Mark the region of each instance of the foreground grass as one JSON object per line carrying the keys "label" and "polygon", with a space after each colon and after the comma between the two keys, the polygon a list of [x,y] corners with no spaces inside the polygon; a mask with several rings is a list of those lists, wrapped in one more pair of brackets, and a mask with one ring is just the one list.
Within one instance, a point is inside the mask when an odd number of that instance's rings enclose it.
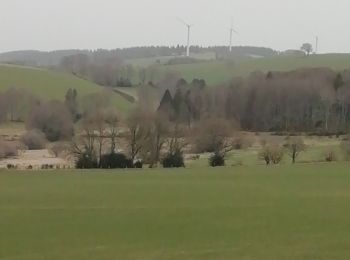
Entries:
{"label": "foreground grass", "polygon": [[151,170],[135,171],[37,172],[0,172],[0,259],[269,259],[350,259],[348,228],[350,224],[350,164],[330,164],[285,166],[268,168],[262,166],[213,169],[191,170]]}

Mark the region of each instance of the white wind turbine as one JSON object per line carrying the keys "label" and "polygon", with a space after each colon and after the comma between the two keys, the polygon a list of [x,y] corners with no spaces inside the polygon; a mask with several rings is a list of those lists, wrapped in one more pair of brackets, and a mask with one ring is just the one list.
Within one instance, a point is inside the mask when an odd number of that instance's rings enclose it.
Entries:
{"label": "white wind turbine", "polygon": [[189,57],[190,55],[190,37],[191,29],[193,26],[193,24],[186,23],[185,21],[179,18],[178,19],[179,21],[184,24],[187,28],[187,43],[186,56]]}
{"label": "white wind turbine", "polygon": [[231,26],[229,30],[230,32],[229,48],[229,51],[232,52],[233,37],[233,33],[237,34],[239,33],[235,30],[234,25],[233,19],[231,19]]}
{"label": "white wind turbine", "polygon": [[316,39],[315,44],[315,54],[318,54],[319,44],[319,37],[317,36],[314,38]]}

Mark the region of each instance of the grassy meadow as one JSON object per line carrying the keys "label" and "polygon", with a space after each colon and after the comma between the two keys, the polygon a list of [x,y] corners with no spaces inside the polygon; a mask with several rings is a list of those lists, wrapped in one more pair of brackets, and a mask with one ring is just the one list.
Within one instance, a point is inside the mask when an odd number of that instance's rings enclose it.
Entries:
{"label": "grassy meadow", "polygon": [[[49,70],[26,67],[6,65],[0,65],[0,91],[3,91],[11,87],[13,87],[25,89],[43,98],[50,99],[56,99],[63,100],[68,89],[70,88],[74,88],[78,91],[78,95],[81,97],[85,95],[91,94],[103,91],[107,91],[100,86],[88,81],[81,79],[69,74]],[[110,94],[112,98],[112,101],[120,112],[125,112],[129,110],[131,105],[128,101],[116,93],[111,91]]]}
{"label": "grassy meadow", "polygon": [[[346,157],[342,148],[342,144],[344,136],[337,138],[335,136],[329,137],[307,136],[300,136],[304,141],[306,146],[305,150],[301,152],[297,158],[297,163],[314,163],[325,162],[325,156],[331,152],[334,154],[336,162],[348,161],[346,160],[350,159]],[[249,147],[245,147],[239,150],[234,150],[228,153],[226,160],[226,166],[250,166],[263,165],[266,163],[261,159],[259,158],[259,154],[262,150],[261,141],[267,139],[268,143],[277,144],[281,144],[285,143],[286,137],[284,136],[275,136],[268,133],[259,133],[259,135],[253,135],[250,133],[244,133],[249,137],[251,144]],[[189,160],[186,164],[189,168],[208,167],[208,161],[211,154],[202,154],[198,160]],[[286,149],[281,164],[284,165],[291,165],[291,158]]]}
{"label": "grassy meadow", "polygon": [[215,61],[181,65],[162,66],[158,67],[160,74],[165,74],[171,72],[176,72],[190,82],[195,78],[201,78],[206,80],[209,85],[214,85],[223,83],[235,77],[242,76],[246,76],[255,71],[260,71],[264,72],[273,71],[286,71],[304,68],[327,67],[339,71],[350,68],[350,54],[327,54],[323,55],[315,55],[308,57],[302,57],[284,56],[269,58],[251,59],[228,61]]}
{"label": "grassy meadow", "polygon": [[294,259],[350,259],[348,228],[350,224],[350,163],[337,164],[289,165],[273,167],[261,166],[171,170],[117,171],[27,172],[1,172],[0,177],[0,259],[152,259]]}

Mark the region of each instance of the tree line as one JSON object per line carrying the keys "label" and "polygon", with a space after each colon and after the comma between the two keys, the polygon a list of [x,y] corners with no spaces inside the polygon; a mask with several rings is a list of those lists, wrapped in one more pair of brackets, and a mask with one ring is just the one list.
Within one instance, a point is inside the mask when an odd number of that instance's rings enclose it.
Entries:
{"label": "tree line", "polygon": [[247,131],[264,131],[285,133],[298,132],[304,132],[317,134],[338,133],[345,133],[349,130],[350,118],[350,71],[336,72],[330,69],[304,69],[287,72],[270,72],[266,73],[258,72],[252,73],[248,78],[235,78],[228,83],[214,88],[209,88],[195,82],[189,83],[182,79],[178,80],[173,87],[169,87],[170,91],[165,93],[160,105],[166,110],[170,118],[175,113],[183,122],[187,122],[189,127],[200,119],[209,117],[226,119],[237,125],[241,129]]}
{"label": "tree line", "polygon": [[[95,52],[109,52],[112,56],[117,54],[120,60],[132,59],[149,58],[165,56],[182,56],[186,51],[186,46],[180,45],[174,46],[146,46],[107,50],[103,49],[93,50],[57,50],[48,52],[38,51],[14,51],[0,54],[0,61],[10,63],[29,66],[48,67],[55,67],[59,66],[65,57],[82,54],[90,56]],[[233,47],[231,54],[234,57],[246,57],[250,55],[254,55],[262,57],[270,57],[275,55],[278,53],[270,48],[266,48],[243,46]],[[196,54],[203,53],[214,52],[218,58],[222,58],[229,54],[228,47],[226,46],[214,46],[210,47],[192,46],[191,51]]]}

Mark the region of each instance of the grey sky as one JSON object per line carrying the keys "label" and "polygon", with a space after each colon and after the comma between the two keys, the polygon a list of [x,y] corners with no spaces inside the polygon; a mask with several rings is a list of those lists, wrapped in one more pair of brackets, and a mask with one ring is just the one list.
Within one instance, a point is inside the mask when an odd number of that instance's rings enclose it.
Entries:
{"label": "grey sky", "polygon": [[350,7],[350,0],[0,0],[0,52],[4,51],[24,49],[52,50],[57,49],[77,48],[81,49],[110,48],[146,45],[165,45],[186,44],[186,28],[177,21],[175,17],[180,17],[194,24],[192,35],[192,43],[198,45],[224,45],[228,43],[230,16],[234,17],[237,30],[241,33],[235,37],[235,45],[249,45],[270,47],[280,50],[292,48],[299,48],[303,42],[314,42],[317,34],[320,38],[320,52],[350,52],[350,34],[346,28],[350,23],[349,11]]}

